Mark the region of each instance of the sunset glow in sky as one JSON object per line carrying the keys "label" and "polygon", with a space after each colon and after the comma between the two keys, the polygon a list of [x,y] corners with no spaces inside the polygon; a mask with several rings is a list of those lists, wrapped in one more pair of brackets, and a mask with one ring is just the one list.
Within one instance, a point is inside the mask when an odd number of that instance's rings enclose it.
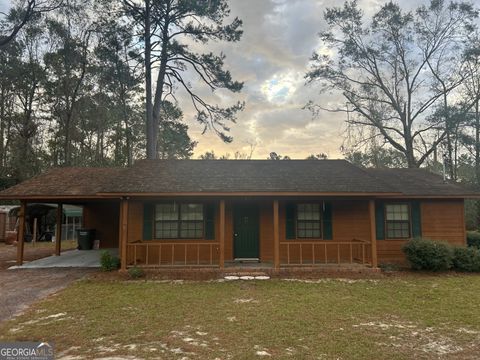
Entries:
{"label": "sunset glow in sky", "polygon": [[[221,105],[229,105],[239,100],[246,102],[246,110],[239,115],[237,124],[232,125],[231,134],[234,138],[233,144],[225,144],[212,133],[201,134],[203,128],[194,120],[194,113],[190,106],[190,101],[184,97],[183,92],[178,94],[180,105],[185,113],[185,121],[189,124],[191,137],[198,141],[195,156],[213,149],[218,156],[227,153],[233,154],[237,151],[249,153],[251,144],[255,145],[254,158],[266,158],[271,151],[294,158],[304,158],[310,154],[325,153],[331,158],[343,157],[340,149],[345,131],[344,113],[321,113],[318,118],[312,118],[311,113],[303,108],[310,99],[327,106],[342,104],[343,98],[337,94],[327,94],[319,95],[317,87],[305,86],[304,75],[308,67],[309,59],[314,51],[320,49],[318,34],[324,27],[323,12],[328,7],[341,5],[341,2],[333,0],[230,0],[232,17],[237,16],[244,21],[244,34],[240,42],[228,44],[222,43],[212,43],[207,50],[226,53],[226,65],[236,80],[245,82],[244,90],[239,94],[231,94],[227,92],[212,94],[204,87],[198,91]],[[367,13],[376,11],[385,1],[361,0],[358,5]],[[10,0],[0,0],[0,11],[9,5]],[[415,3],[411,0],[401,2],[404,8]],[[191,84],[198,84],[192,77]]]}

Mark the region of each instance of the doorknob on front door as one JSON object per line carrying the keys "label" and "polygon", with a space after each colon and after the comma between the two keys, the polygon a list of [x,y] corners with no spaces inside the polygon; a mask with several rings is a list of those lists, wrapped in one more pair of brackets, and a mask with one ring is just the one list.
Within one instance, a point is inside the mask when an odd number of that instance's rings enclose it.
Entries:
{"label": "doorknob on front door", "polygon": [[234,236],[237,237],[239,235],[236,233],[234,233]]}

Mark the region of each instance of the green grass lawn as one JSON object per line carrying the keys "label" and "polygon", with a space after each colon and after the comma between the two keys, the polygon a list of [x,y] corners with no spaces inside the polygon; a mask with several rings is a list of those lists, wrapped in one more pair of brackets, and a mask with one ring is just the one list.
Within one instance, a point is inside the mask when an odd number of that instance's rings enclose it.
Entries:
{"label": "green grass lawn", "polygon": [[76,355],[88,358],[108,357],[178,359],[260,359],[264,358],[287,359],[470,359],[477,358],[480,347],[480,276],[460,276],[450,275],[424,276],[406,275],[375,280],[313,280],[309,282],[280,280],[216,282],[188,282],[120,281],[93,279],[81,281],[30,308],[26,313],[0,326],[0,340],[43,340],[56,342],[57,354],[74,360]]}

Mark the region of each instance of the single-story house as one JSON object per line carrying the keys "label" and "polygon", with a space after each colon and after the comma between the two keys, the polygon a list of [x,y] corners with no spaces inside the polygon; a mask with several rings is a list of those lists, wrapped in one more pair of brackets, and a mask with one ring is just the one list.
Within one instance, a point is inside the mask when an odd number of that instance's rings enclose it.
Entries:
{"label": "single-story house", "polygon": [[[423,169],[362,169],[343,160],[143,160],[128,168],[57,168],[0,192],[0,199],[20,199],[24,210],[28,202],[83,205],[83,226],[95,229],[102,248],[118,247],[123,271],[130,266],[153,267],[199,267],[203,266],[224,268],[225,264],[253,261],[278,269],[295,266],[319,266],[327,264],[359,264],[375,268],[381,263],[405,262],[401,247],[408,239],[423,237],[460,245],[465,245],[464,198],[478,198],[478,194]],[[18,264],[23,262],[23,241],[18,248]],[[19,226],[19,239],[23,238],[24,226]],[[57,255],[61,245],[57,242]]]}

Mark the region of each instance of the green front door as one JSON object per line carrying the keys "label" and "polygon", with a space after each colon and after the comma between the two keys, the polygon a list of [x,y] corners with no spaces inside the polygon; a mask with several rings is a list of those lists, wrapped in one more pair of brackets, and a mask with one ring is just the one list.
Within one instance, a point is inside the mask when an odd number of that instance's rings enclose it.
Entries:
{"label": "green front door", "polygon": [[236,204],[234,207],[234,256],[236,259],[247,258],[259,258],[259,216],[258,207],[254,204]]}

